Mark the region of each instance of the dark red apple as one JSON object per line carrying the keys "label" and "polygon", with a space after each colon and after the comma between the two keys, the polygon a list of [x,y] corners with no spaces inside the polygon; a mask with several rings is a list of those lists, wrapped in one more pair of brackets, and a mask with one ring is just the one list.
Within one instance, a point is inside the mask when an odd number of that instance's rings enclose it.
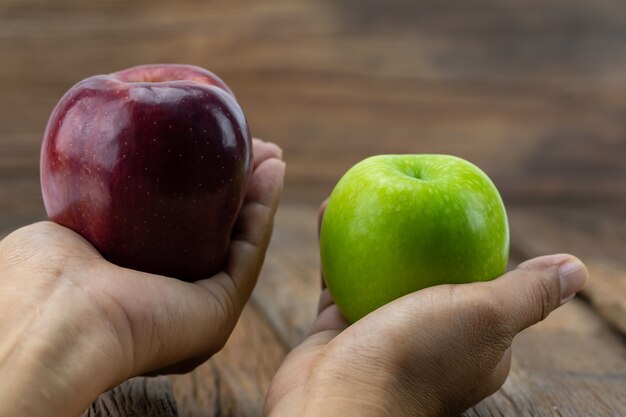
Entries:
{"label": "dark red apple", "polygon": [[107,75],[93,76],[78,83],[65,94],[52,112],[44,137],[41,155],[41,179],[44,202],[50,219],[79,233],[95,246],[106,259],[121,266],[188,280],[206,278],[220,270],[225,259],[234,223],[242,205],[252,168],[252,142],[246,119],[231,90],[216,75],[199,67],[183,65],[144,65]]}

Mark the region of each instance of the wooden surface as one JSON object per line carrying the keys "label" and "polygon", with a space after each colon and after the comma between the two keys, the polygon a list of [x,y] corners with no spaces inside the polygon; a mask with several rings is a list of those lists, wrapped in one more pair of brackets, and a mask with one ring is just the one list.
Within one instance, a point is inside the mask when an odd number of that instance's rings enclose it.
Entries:
{"label": "wooden surface", "polygon": [[202,65],[220,74],[237,94],[255,135],[282,145],[288,165],[287,182],[270,251],[253,299],[225,349],[190,375],[134,379],[101,396],[85,414],[92,416],[259,416],[268,382],[286,352],[302,338],[313,318],[320,285],[315,223],[317,206],[345,170],[365,156],[381,153],[451,153],[471,160],[488,173],[502,192],[510,217],[513,263],[546,252],[574,252],[590,265],[591,281],[584,295],[516,338],[511,376],[502,389],[467,412],[466,416],[626,416],[626,356],[623,333],[626,327],[626,53],[626,8],[621,0],[570,0],[507,2],[493,0],[359,1],[269,0],[262,2],[184,0],[180,2],[150,1],[0,0],[0,235],[45,216],[38,183],[38,152],[46,120],[55,102],[73,83],[87,76],[149,62],[181,62]]}

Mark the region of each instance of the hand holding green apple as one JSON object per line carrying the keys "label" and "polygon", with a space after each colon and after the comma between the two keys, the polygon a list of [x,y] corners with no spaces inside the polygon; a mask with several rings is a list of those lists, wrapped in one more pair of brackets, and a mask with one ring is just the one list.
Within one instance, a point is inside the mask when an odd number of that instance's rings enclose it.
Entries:
{"label": "hand holding green apple", "polygon": [[423,288],[444,283],[463,283],[493,279],[505,272],[509,249],[509,233],[505,209],[498,191],[486,174],[472,164],[453,155],[381,155],[368,158],[355,165],[341,179],[330,196],[321,227],[320,243],[322,266],[326,282],[335,302],[348,321],[354,322],[390,301]]}
{"label": "hand holding green apple", "polygon": [[265,408],[266,416],[426,416],[456,416],[494,392],[504,383],[510,370],[512,353],[511,345],[516,334],[547,317],[551,312],[569,300],[585,285],[588,275],[583,263],[572,255],[556,254],[528,260],[513,270],[489,282],[478,282],[456,286],[438,285],[396,299],[351,325],[342,316],[327,289],[323,290],[319,300],[318,316],[303,342],[291,351],[271,382]]}

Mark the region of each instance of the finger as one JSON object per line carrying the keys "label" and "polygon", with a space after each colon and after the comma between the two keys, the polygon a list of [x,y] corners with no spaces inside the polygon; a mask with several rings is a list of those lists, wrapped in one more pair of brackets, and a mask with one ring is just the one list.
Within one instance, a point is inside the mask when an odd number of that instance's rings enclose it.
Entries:
{"label": "finger", "polygon": [[328,198],[326,198],[321,204],[318,210],[318,238],[319,240],[321,230],[321,226],[325,210],[327,206],[328,202]]}
{"label": "finger", "polygon": [[274,216],[277,208],[282,190],[285,167],[285,163],[275,158],[269,158],[262,162],[254,171],[245,201],[236,224],[227,259],[224,274],[220,274],[212,278],[195,282],[198,284],[215,289],[215,285],[220,285],[236,305],[234,310],[239,311],[248,299],[256,283],[272,233]]}
{"label": "finger", "polygon": [[[325,210],[328,203],[328,198],[326,198],[321,204],[319,208],[318,215],[318,241],[319,241],[321,230],[321,226]],[[323,272],[320,266],[321,286],[322,290],[323,290],[327,287],[325,281],[323,274]]]}
{"label": "finger", "polygon": [[488,384],[488,392],[485,393],[485,396],[489,395],[496,391],[503,385],[507,378],[509,374],[511,366],[512,356],[512,348],[510,345],[505,351],[502,356],[502,359],[498,363],[492,373],[490,380],[490,384]]}
{"label": "finger", "polygon": [[309,332],[309,336],[322,332],[329,331],[336,331],[337,334],[347,328],[349,324],[343,316],[337,306],[335,305],[328,289],[324,289],[321,293],[318,308],[318,315]]}
{"label": "finger", "polygon": [[579,259],[566,254],[539,257],[520,264],[516,269],[491,282],[477,284],[485,297],[495,301],[498,312],[505,322],[504,324],[513,335],[547,317],[549,313],[573,297],[575,293],[584,287],[588,279],[587,269]]}
{"label": "finger", "polygon": [[149,371],[141,376],[155,376],[164,375],[181,374],[185,374],[191,372],[196,368],[201,365],[209,359],[206,357],[202,357],[196,358],[187,359],[165,367]]}
{"label": "finger", "polygon": [[336,305],[333,304],[320,313],[313,324],[307,336],[307,338],[314,335],[324,334],[324,339],[314,339],[318,342],[327,343],[343,331],[349,327],[349,324],[343,316]]}
{"label": "finger", "polygon": [[473,390],[466,399],[469,403],[474,404],[479,402],[484,398],[492,394],[502,387],[506,380],[509,374],[511,366],[511,360],[512,356],[511,347],[508,347],[503,353],[501,358],[487,377],[480,384],[476,384],[477,389]]}
{"label": "finger", "polygon": [[102,260],[95,266],[93,271],[84,272],[88,278],[80,285],[91,298],[98,311],[102,312],[112,326],[125,352],[124,356],[129,358],[129,364],[124,368],[130,371],[129,377],[168,367],[190,358],[208,358],[222,348],[234,326],[237,317],[229,317],[224,301],[216,296],[215,292],[205,290],[193,284],[163,276],[150,274],[119,267]]}
{"label": "finger", "polygon": [[271,158],[274,158],[282,160],[282,149],[277,145],[271,142],[266,142],[262,140],[257,138],[252,138],[253,148],[253,170],[255,169],[264,161]]}
{"label": "finger", "polygon": [[334,301],[328,289],[323,289],[321,294],[320,297],[318,305],[318,314],[319,314],[334,303]]}

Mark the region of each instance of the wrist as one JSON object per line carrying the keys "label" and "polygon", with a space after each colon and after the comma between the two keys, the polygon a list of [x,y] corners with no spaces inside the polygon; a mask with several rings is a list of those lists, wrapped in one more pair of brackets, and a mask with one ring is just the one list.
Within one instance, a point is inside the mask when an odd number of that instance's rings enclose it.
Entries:
{"label": "wrist", "polygon": [[0,392],[0,416],[26,415],[31,416],[66,416],[79,415],[101,393],[123,381],[126,377],[121,371],[124,358],[123,351],[114,328],[108,325],[105,317],[93,313],[99,310],[91,304],[89,297],[76,295],[83,290],[77,286],[59,284],[45,301],[34,310],[28,311],[18,308],[19,320],[12,320],[14,324],[2,325],[3,329],[8,330],[0,347],[0,379],[3,383]]}

